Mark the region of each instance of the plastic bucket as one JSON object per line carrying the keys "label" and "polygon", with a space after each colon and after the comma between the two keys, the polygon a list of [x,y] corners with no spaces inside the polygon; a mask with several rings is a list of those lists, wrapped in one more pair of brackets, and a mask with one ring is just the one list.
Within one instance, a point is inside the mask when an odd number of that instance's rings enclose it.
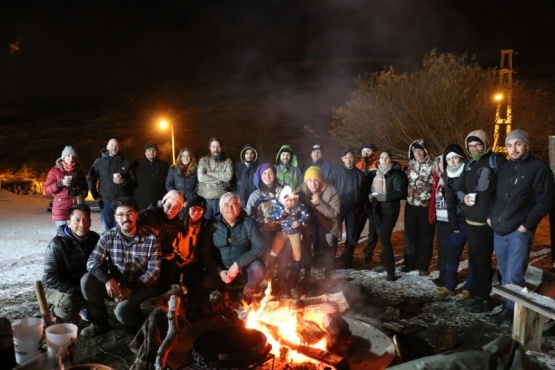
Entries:
{"label": "plastic bucket", "polygon": [[70,359],[73,359],[73,355],[75,352],[78,326],[68,323],[61,323],[59,324],[54,324],[46,328],[47,351],[49,356],[53,357],[64,356],[64,357],[69,355]]}
{"label": "plastic bucket", "polygon": [[16,362],[20,365],[37,357],[40,353],[40,342],[44,332],[44,323],[43,319],[31,317],[25,317],[12,323],[12,327],[14,346],[16,358]]}

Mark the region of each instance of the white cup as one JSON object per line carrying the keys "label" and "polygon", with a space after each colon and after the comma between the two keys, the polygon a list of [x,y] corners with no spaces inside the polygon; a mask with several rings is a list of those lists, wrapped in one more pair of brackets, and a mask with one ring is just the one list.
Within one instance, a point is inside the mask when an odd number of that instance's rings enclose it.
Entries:
{"label": "white cup", "polygon": [[43,319],[31,317],[24,317],[20,320],[17,320],[12,323],[13,339],[16,358],[16,362],[20,365],[33,359],[40,354],[40,342],[44,332],[44,323]]}
{"label": "white cup", "polygon": [[72,175],[67,175],[66,174],[65,179],[71,181],[72,179]]}
{"label": "white cup", "polygon": [[478,193],[468,193],[469,200],[472,205],[475,205],[477,194]]}
{"label": "white cup", "polygon": [[66,349],[71,359],[75,351],[78,327],[76,325],[68,323],[62,323],[58,324],[54,324],[46,328],[47,352],[50,357],[58,357],[60,350],[65,351]]}
{"label": "white cup", "polygon": [[372,196],[376,196],[380,193],[377,192],[374,192],[373,191]]}
{"label": "white cup", "polygon": [[120,177],[120,174],[118,173],[114,173],[113,176],[115,178]]}

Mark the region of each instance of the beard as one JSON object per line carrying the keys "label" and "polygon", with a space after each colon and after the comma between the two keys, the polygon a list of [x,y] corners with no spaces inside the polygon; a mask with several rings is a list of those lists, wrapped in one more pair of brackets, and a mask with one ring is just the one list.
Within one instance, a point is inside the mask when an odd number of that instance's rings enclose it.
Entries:
{"label": "beard", "polygon": [[223,156],[221,152],[219,153],[213,153],[212,155],[212,159],[216,161],[217,162],[221,162],[223,160]]}

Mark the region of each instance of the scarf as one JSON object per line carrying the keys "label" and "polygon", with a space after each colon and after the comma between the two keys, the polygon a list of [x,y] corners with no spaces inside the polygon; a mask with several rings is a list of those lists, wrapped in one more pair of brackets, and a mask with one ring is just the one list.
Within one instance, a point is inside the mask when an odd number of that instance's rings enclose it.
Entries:
{"label": "scarf", "polygon": [[386,184],[385,175],[392,169],[392,164],[378,164],[378,167],[376,171],[376,174],[372,183],[371,190],[373,193],[386,194]]}
{"label": "scarf", "polygon": [[71,172],[75,169],[76,165],[76,163],[70,164],[68,164],[64,161],[61,162],[63,167],[66,172]]}
{"label": "scarf", "polygon": [[189,165],[182,164],[181,166],[183,171],[183,174],[188,175],[188,171]]}
{"label": "scarf", "polygon": [[448,166],[447,169],[447,174],[449,178],[456,178],[460,177],[461,174],[464,169],[465,162],[461,162],[457,165],[458,166],[453,168]]}

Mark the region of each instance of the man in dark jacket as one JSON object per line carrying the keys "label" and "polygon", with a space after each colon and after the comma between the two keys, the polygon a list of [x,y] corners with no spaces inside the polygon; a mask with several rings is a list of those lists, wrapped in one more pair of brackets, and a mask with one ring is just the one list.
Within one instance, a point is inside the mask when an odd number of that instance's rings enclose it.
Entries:
{"label": "man in dark jacket", "polygon": [[[524,286],[524,276],[527,269],[531,243],[539,222],[548,214],[552,206],[554,189],[553,174],[546,163],[531,156],[529,149],[530,144],[528,134],[521,130],[514,130],[506,136],[505,145],[510,159],[499,171],[499,180],[497,184],[497,190],[490,216],[487,221],[494,231],[494,247],[503,284],[512,284]],[[496,323],[511,322],[513,318],[514,302],[510,300],[506,300],[502,311],[492,318]]]}
{"label": "man in dark jacket", "polygon": [[506,158],[499,154],[491,152],[485,132],[481,130],[474,130],[465,139],[466,149],[471,158],[461,174],[457,198],[462,203],[467,223],[467,238],[469,249],[469,271],[472,275],[472,285],[470,289],[470,298],[462,302],[467,311],[477,313],[485,312],[490,310],[489,299],[491,290],[492,270],[493,238],[493,232],[486,222],[494,199],[498,180],[499,169],[506,163]]}
{"label": "man in dark jacket", "polygon": [[158,158],[158,146],[154,143],[150,142],[145,145],[145,153],[144,157],[136,160],[131,167],[130,176],[133,181],[134,189],[133,196],[137,202],[140,210],[146,209],[149,205],[162,199],[166,192],[165,185],[169,165]]}
{"label": "man in dark jacket", "polygon": [[323,178],[327,181],[333,169],[331,163],[324,159],[321,146],[319,144],[315,144],[312,148],[310,156],[311,160],[305,163],[303,167],[302,166],[302,171],[303,175],[309,167],[314,166],[319,167]]}
{"label": "man in dark jacket", "polygon": [[131,185],[129,173],[131,162],[123,157],[119,152],[120,145],[117,139],[112,138],[109,141],[106,148],[102,150],[102,157],[95,160],[87,176],[88,186],[93,198],[99,201],[99,205],[101,212],[101,219],[103,226],[104,233],[116,225],[114,214],[111,207],[111,203],[120,197],[128,195]]}
{"label": "man in dark jacket", "polygon": [[348,149],[343,152],[342,160],[344,164],[335,168],[330,176],[329,183],[337,189],[340,197],[341,211],[341,215],[345,222],[346,235],[345,246],[345,250],[338,260],[339,264],[342,264],[344,268],[352,268],[353,255],[365,222],[365,215],[364,208],[367,201],[368,189],[366,177],[362,171],[355,167],[356,159],[354,150]]}
{"label": "man in dark jacket", "polygon": [[45,288],[47,301],[54,315],[61,320],[77,321],[79,312],[84,306],[84,301],[80,287],[80,279],[87,272],[86,263],[100,236],[95,232],[90,230],[91,222],[91,210],[87,205],[81,204],[68,209],[69,217],[66,225],[60,226],[57,231],[57,235],[51,240],[46,249],[43,276],[42,281]]}
{"label": "man in dark jacket", "polygon": [[205,265],[209,274],[217,276],[221,280],[215,288],[226,289],[221,283],[230,284],[240,275],[247,275],[247,282],[243,290],[243,296],[248,299],[259,290],[259,286],[266,275],[266,268],[263,260],[266,254],[266,249],[264,245],[262,236],[254,219],[248,216],[241,208],[240,200],[237,194],[229,192],[220,197],[220,214],[211,220],[203,232],[203,236],[199,253],[201,260]]}
{"label": "man in dark jacket", "polygon": [[232,191],[239,195],[242,205],[245,207],[251,194],[257,189],[254,185],[253,178],[259,164],[257,151],[251,144],[247,144],[242,150],[240,154],[240,161],[235,163],[234,168],[234,177],[232,183]]}

